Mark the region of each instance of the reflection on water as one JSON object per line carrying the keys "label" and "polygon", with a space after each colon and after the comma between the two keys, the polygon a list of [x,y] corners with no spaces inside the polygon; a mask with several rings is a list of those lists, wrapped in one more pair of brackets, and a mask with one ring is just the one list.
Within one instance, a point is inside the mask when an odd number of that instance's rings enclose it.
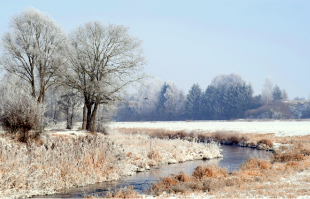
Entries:
{"label": "reflection on water", "polygon": [[127,177],[123,179],[109,182],[104,182],[86,186],[82,187],[73,188],[65,189],[62,194],[57,194],[45,196],[35,196],[42,198],[46,197],[49,198],[82,198],[85,194],[90,195],[94,194],[99,196],[103,196],[106,191],[115,189],[120,187],[129,186],[133,186],[136,191],[140,192],[148,187],[150,183],[156,182],[160,177],[166,176],[170,174],[177,174],[181,171],[188,173],[192,173],[196,167],[201,165],[216,164],[222,167],[228,168],[228,171],[231,172],[236,169],[238,169],[238,166],[245,161],[251,156],[262,158],[268,158],[271,154],[270,152],[243,147],[226,146],[224,144],[222,147],[223,151],[221,152],[224,157],[219,159],[205,160],[198,160],[175,164],[169,165],[164,165],[157,167],[153,167],[150,171],[137,173],[132,176]]}

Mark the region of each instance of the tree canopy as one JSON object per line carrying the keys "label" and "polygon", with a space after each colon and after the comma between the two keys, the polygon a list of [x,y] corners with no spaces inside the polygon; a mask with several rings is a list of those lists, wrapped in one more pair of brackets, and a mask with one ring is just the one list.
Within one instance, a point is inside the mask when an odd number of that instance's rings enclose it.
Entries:
{"label": "tree canopy", "polygon": [[71,50],[68,57],[69,62],[68,67],[63,76],[61,76],[63,81],[66,85],[79,91],[83,96],[87,113],[84,112],[84,118],[87,117],[86,124],[86,129],[93,131],[97,111],[100,104],[107,104],[121,99],[121,93],[125,87],[135,82],[141,81],[147,76],[142,72],[145,61],[141,47],[141,41],[128,33],[128,28],[121,25],[116,25],[112,24],[105,26],[99,22],[89,22],[79,27],[70,34],[71,46]]}

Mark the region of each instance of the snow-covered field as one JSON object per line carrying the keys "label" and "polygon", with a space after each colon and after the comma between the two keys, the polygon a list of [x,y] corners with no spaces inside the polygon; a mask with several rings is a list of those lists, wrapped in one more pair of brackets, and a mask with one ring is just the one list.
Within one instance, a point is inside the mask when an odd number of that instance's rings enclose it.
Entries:
{"label": "snow-covered field", "polygon": [[186,130],[190,131],[194,130],[211,132],[220,131],[233,131],[241,133],[263,133],[261,134],[270,133],[275,133],[276,136],[295,136],[306,135],[310,134],[310,121],[247,121],[195,121],[191,122],[179,121],[174,122],[114,122],[110,124],[110,128],[147,128],[156,129],[179,130]]}

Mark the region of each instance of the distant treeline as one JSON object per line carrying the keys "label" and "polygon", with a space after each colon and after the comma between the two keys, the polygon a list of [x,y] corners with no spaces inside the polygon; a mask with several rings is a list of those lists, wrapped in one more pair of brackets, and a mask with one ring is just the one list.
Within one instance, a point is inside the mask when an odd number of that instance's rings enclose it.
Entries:
{"label": "distant treeline", "polygon": [[239,74],[220,75],[215,77],[210,85],[204,90],[197,84],[193,84],[186,96],[173,82],[163,83],[159,80],[156,80],[147,86],[141,86],[137,93],[131,95],[123,102],[119,104],[118,113],[115,119],[118,121],[162,121],[185,120],[227,120],[231,119],[244,118],[246,110],[256,109],[264,105],[271,104],[275,101],[286,100],[288,95],[285,90],[281,90],[277,85],[273,86],[271,78],[267,78],[262,93],[253,97],[253,89],[251,83],[246,84]]}

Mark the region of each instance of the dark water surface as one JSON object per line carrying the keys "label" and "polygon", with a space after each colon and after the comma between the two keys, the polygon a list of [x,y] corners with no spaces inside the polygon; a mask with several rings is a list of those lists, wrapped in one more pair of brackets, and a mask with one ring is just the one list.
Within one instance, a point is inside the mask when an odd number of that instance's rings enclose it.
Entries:
{"label": "dark water surface", "polygon": [[264,158],[268,158],[271,154],[271,152],[249,148],[243,147],[227,146],[221,145],[223,158],[208,160],[198,160],[181,163],[176,164],[164,165],[157,167],[152,167],[150,171],[142,172],[137,173],[132,176],[129,176],[119,180],[108,182],[103,182],[86,186],[74,188],[65,189],[62,193],[52,195],[44,196],[36,196],[33,198],[82,198],[86,195],[93,195],[93,194],[104,197],[106,191],[115,189],[120,187],[131,186],[138,192],[145,190],[150,184],[157,181],[161,177],[166,176],[170,174],[177,174],[181,171],[191,174],[197,166],[212,164],[216,164],[224,168],[228,168],[229,172],[231,172],[236,169],[251,156],[255,157]]}

